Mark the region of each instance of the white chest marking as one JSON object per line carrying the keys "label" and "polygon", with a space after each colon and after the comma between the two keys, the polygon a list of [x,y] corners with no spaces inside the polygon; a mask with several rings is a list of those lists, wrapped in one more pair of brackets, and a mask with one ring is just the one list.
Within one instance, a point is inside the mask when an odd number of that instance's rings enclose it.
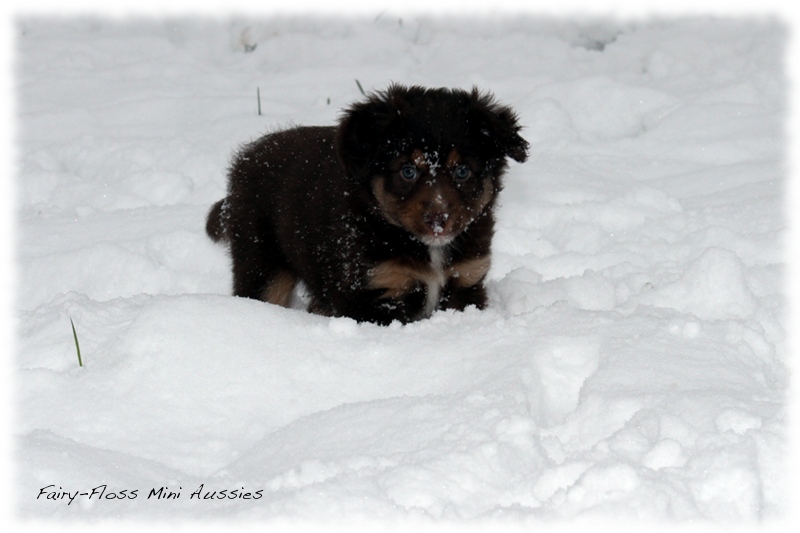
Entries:
{"label": "white chest marking", "polygon": [[444,272],[445,254],[442,246],[429,246],[429,251],[431,259],[431,265],[434,275],[430,280],[426,281],[427,290],[425,307],[423,313],[423,317],[429,317],[437,307],[442,289],[446,281]]}

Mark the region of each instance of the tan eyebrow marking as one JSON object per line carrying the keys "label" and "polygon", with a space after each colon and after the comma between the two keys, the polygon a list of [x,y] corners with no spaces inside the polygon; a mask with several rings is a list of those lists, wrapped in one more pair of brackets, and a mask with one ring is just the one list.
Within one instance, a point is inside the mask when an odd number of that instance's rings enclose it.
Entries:
{"label": "tan eyebrow marking", "polygon": [[461,159],[460,155],[456,149],[452,149],[448,156],[446,161],[446,165],[448,169],[452,169],[456,167],[459,163]]}

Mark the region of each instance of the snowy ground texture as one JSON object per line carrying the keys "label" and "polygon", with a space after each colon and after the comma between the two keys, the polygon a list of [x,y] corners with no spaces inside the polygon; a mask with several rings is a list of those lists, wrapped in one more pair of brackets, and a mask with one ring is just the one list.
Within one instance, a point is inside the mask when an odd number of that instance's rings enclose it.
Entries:
{"label": "snowy ground texture", "polygon": [[[22,18],[16,22],[19,165],[16,420],[17,509],[20,516],[62,520],[74,518],[207,518],[536,522],[609,516],[673,521],[768,522],[781,516],[788,504],[783,497],[787,387],[783,277],[786,85],[783,63],[788,31],[777,20],[710,18],[588,22],[517,17],[484,20],[386,16],[363,19],[279,18],[123,20]],[[368,91],[396,82],[486,88],[517,109],[532,147],[530,161],[510,168],[499,211],[487,311],[440,312],[424,322],[383,328],[230,297],[229,259],[204,233],[204,213],[225,192],[225,169],[235,148],[261,134],[289,124],[329,124],[360,94],[355,79]],[[79,368],[69,319],[77,329],[84,366]],[[256,87],[260,87],[262,115],[257,114]]]}

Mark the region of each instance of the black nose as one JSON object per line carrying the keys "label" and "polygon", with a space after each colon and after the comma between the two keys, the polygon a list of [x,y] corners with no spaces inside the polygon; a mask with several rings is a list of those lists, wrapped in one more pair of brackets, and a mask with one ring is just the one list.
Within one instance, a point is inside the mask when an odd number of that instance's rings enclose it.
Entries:
{"label": "black nose", "polygon": [[424,220],[427,226],[432,230],[434,234],[440,234],[444,232],[449,217],[449,213],[439,212],[435,212],[431,213],[424,213]]}

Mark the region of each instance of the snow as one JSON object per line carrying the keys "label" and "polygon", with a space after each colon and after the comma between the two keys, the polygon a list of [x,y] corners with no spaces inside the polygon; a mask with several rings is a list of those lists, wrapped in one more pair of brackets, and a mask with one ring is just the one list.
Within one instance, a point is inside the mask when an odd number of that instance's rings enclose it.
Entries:
{"label": "snow", "polygon": [[[693,17],[630,21],[500,17],[481,20],[386,16],[348,19],[303,17],[142,19],[20,18],[15,22],[18,138],[15,418],[15,509],[19,517],[59,521],[79,519],[252,519],[272,521],[544,524],[613,517],[685,523],[770,524],[785,516],[788,382],[784,282],[787,82],[783,64],[788,30],[775,19]],[[204,214],[225,192],[225,168],[237,146],[288,124],[332,124],[342,107],[361,97],[356,80],[366,89],[383,89],[391,82],[486,88],[517,110],[532,150],[528,163],[511,164],[498,210],[487,311],[439,312],[419,323],[381,327],[230,297],[229,259],[204,233]],[[84,366],[79,368],[69,320],[75,323]]]}

